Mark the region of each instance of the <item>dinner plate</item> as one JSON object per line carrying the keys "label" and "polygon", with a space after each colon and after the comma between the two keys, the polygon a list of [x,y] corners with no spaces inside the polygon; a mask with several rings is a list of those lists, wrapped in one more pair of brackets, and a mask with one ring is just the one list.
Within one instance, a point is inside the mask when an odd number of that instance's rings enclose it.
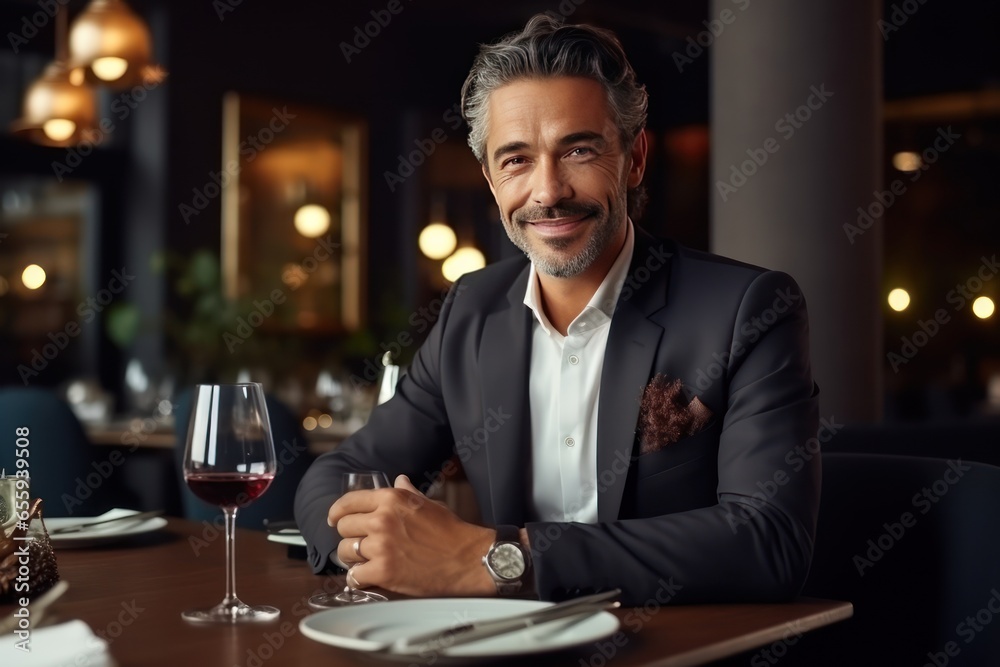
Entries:
{"label": "dinner plate", "polygon": [[45,518],[44,522],[50,534],[50,540],[55,548],[83,548],[110,544],[124,540],[134,536],[159,530],[168,524],[164,517],[155,517],[139,522],[124,521],[98,525],[72,533],[52,534],[55,529],[87,522],[115,518],[140,513],[133,510],[117,508],[95,517],[67,517]]}
{"label": "dinner plate", "polygon": [[[476,598],[402,600],[346,606],[319,612],[303,619],[299,624],[302,634],[316,641],[390,660],[411,661],[421,654],[393,653],[382,650],[386,643],[400,638],[434,630],[452,628],[466,623],[533,611],[552,603],[528,600]],[[611,635],[620,627],[618,618],[606,610],[581,619],[567,619],[443,649],[437,656],[462,661],[533,654],[583,645]]]}

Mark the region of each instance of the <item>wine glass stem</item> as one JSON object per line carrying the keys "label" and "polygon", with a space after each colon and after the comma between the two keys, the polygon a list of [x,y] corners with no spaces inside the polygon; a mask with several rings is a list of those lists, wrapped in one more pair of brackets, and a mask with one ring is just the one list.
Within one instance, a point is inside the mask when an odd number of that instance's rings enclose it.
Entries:
{"label": "wine glass stem", "polygon": [[236,595],[235,582],[235,520],[238,507],[232,506],[223,508],[225,519],[226,563],[226,593],[223,604],[228,606],[239,601]]}

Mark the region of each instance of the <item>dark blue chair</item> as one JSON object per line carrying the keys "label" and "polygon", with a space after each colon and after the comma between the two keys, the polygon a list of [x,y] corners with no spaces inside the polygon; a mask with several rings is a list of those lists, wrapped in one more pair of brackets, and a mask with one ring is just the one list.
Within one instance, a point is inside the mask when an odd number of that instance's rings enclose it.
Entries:
{"label": "dark blue chair", "polygon": [[77,516],[94,516],[114,507],[116,478],[122,471],[109,458],[110,450],[102,452],[90,443],[80,422],[67,404],[51,391],[39,388],[0,387],[0,466],[11,476],[17,471],[16,441],[18,429],[27,429],[30,493],[33,498],[42,498],[44,502],[43,514],[48,517]]}
{"label": "dark blue chair", "polygon": [[783,664],[836,665],[1000,665],[1000,480],[1000,468],[991,465],[947,459],[847,453],[823,454],[823,490],[815,552],[804,595],[852,601],[854,605],[854,618],[806,635],[798,646],[790,648]]}
{"label": "dark blue chair", "polygon": [[[295,492],[300,481],[315,457],[308,452],[308,443],[297,418],[285,405],[268,394],[265,398],[277,456],[277,472],[271,485],[262,496],[237,512],[236,522],[239,527],[261,530],[265,529],[265,521],[292,521],[294,516],[293,508]],[[222,510],[208,504],[196,497],[187,487],[183,478],[183,457],[191,411],[191,390],[186,390],[179,395],[175,403],[175,461],[185,517],[192,520],[216,522],[222,526]]]}

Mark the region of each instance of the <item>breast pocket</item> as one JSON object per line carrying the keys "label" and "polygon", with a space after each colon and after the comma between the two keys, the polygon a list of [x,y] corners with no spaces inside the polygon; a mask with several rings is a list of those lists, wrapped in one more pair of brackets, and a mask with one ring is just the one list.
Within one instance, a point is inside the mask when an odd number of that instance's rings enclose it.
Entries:
{"label": "breast pocket", "polygon": [[641,456],[637,460],[636,510],[639,516],[654,516],[685,511],[717,504],[718,471],[717,458],[719,438],[719,428],[709,428],[686,438],[662,450]]}

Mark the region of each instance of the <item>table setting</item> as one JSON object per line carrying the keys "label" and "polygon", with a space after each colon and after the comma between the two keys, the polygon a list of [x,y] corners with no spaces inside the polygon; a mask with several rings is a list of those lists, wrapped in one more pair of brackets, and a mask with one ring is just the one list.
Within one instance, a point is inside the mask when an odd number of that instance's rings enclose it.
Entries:
{"label": "table setting", "polygon": [[[20,522],[18,479],[0,484],[0,519],[6,544],[0,553],[0,616],[0,664],[55,667],[67,664],[128,665],[226,664],[260,667],[280,652],[280,664],[356,665],[359,661],[419,664],[464,664],[516,660],[521,664],[594,664],[591,659],[617,656],[618,664],[698,664],[775,640],[794,621],[801,632],[851,616],[851,604],[816,600],[770,605],[709,605],[621,609],[617,589],[555,603],[524,598],[413,598],[357,586],[350,574],[315,576],[304,560],[304,542],[294,523],[275,522],[262,531],[235,528],[236,513],[265,493],[275,473],[274,447],[261,386],[254,383],[197,386],[182,462],[185,482],[200,499],[224,510],[225,532],[209,524],[122,508],[96,516],[43,519],[42,502],[27,503],[31,522]],[[31,587],[19,592],[17,550],[29,534],[45,570],[32,571]],[[349,490],[386,488],[390,481],[379,470],[346,472],[342,487]],[[238,562],[240,595],[236,595]]]}

